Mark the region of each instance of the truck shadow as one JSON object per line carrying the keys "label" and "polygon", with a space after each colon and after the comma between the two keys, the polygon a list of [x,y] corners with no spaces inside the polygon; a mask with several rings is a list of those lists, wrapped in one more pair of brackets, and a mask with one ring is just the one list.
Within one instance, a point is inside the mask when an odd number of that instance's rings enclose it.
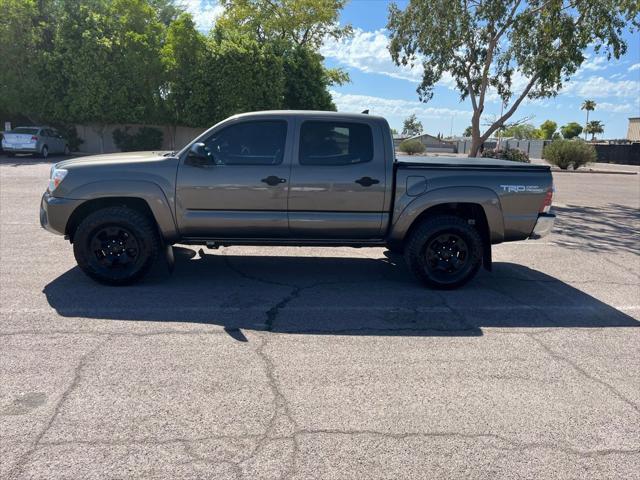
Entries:
{"label": "truck shadow", "polygon": [[591,328],[640,326],[637,320],[573,287],[543,273],[512,263],[495,263],[493,273],[482,272],[464,289],[444,292],[425,289],[410,275],[401,258],[387,252],[383,258],[274,256],[240,256],[202,253],[200,257],[189,258],[190,249],[178,249],[175,272],[170,277],[159,267],[144,283],[124,288],[101,286],[89,280],[76,266],[45,286],[44,291],[49,304],[62,316],[95,319],[165,322],[187,322],[220,325],[237,340],[244,340],[240,328],[285,333],[363,335],[426,336],[481,336],[483,327],[504,328],[551,328],[556,327]]}

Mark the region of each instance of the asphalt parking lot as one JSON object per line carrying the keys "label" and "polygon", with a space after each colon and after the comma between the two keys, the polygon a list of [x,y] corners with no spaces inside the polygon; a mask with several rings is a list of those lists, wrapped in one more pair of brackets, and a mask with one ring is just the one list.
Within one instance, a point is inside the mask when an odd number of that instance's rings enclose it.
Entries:
{"label": "asphalt parking lot", "polygon": [[557,231],[545,239],[495,246],[493,273],[482,272],[467,288],[452,292],[427,291],[409,275],[401,259],[383,249],[231,247],[204,251],[180,250],[173,276],[160,267],[141,285],[114,289],[94,284],[76,268],[69,243],[39,228],[37,206],[47,183],[49,164],[36,159],[0,159],[0,478],[85,479],[129,478],[296,479],[505,478],[640,478],[640,175],[555,173]]}

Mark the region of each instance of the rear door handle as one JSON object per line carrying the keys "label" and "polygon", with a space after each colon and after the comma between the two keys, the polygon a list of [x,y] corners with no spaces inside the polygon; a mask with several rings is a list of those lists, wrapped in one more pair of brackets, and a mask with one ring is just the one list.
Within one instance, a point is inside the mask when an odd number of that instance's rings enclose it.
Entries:
{"label": "rear door handle", "polygon": [[364,187],[368,187],[381,182],[377,179],[373,179],[370,177],[366,176],[354,181],[357,183],[363,186]]}
{"label": "rear door handle", "polygon": [[273,186],[277,185],[281,183],[285,183],[287,179],[274,176],[270,176],[265,178],[261,179],[261,182],[265,183],[271,186]]}

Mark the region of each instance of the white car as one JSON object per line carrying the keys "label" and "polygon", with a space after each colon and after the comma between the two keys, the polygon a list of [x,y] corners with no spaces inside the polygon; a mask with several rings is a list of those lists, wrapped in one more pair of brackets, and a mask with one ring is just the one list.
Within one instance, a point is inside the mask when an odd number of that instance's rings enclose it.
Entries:
{"label": "white car", "polygon": [[67,140],[57,131],[50,127],[17,127],[10,131],[3,132],[2,146],[5,152],[10,156],[20,153],[28,153],[36,155],[46,159],[50,154],[61,154],[68,155],[70,152]]}

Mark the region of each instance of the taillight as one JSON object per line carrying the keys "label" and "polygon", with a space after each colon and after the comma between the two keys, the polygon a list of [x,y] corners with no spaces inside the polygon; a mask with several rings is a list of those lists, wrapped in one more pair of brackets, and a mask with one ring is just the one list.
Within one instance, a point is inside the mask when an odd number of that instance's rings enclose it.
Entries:
{"label": "taillight", "polygon": [[549,212],[552,205],[553,195],[554,189],[553,185],[548,188],[548,189],[545,195],[544,200],[539,210],[539,213],[547,213]]}
{"label": "taillight", "polygon": [[33,142],[37,142],[38,141],[38,137],[36,136],[32,136],[31,139]]}

